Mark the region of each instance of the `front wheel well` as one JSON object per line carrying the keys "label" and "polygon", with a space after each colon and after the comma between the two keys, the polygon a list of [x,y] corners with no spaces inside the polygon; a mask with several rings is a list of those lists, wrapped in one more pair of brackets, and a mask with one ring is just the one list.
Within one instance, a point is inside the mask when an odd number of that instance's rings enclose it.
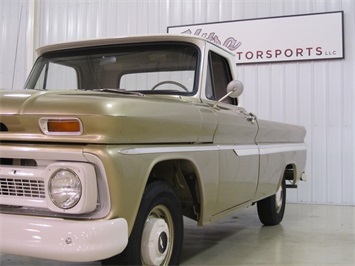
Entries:
{"label": "front wheel well", "polygon": [[170,184],[170,185],[175,191],[179,199],[182,209],[183,215],[192,219],[198,221],[200,214],[200,188],[198,180],[198,176],[197,171],[195,165],[191,161],[184,159],[173,159],[159,162],[154,166],[150,174],[148,179],[148,183],[150,183],[159,180],[163,180]]}

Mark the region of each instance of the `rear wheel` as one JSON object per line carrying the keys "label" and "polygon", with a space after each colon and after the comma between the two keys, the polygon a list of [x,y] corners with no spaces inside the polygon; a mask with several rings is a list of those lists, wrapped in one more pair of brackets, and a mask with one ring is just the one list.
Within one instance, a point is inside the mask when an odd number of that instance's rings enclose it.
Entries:
{"label": "rear wheel", "polygon": [[[167,182],[157,181],[148,185],[143,196],[133,229],[129,239],[129,243],[123,253],[117,256],[120,264],[135,265],[175,265],[179,264],[183,240],[183,221],[181,207],[178,199],[174,191]],[[113,257],[105,262],[109,264],[113,262]]]}
{"label": "rear wheel", "polygon": [[282,220],[284,215],[286,203],[286,183],[284,177],[283,179],[276,193],[276,194],[257,202],[257,206],[258,214],[260,220],[264,225],[271,226],[279,224]]}

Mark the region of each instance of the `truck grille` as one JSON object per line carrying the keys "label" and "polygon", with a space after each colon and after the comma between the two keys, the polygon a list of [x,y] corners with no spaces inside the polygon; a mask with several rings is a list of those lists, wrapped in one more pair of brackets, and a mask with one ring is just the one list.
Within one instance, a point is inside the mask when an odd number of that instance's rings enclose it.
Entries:
{"label": "truck grille", "polygon": [[13,178],[0,178],[0,195],[9,196],[23,197],[32,198],[45,198],[45,196],[44,181],[38,180],[15,179]]}

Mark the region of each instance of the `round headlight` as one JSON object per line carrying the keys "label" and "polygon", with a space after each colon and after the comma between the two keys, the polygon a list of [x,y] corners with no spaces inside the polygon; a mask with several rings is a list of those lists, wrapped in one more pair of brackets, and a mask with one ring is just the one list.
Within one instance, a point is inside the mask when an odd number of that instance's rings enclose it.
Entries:
{"label": "round headlight", "polygon": [[75,206],[79,201],[81,196],[82,190],[82,186],[79,178],[76,173],[68,169],[60,169],[53,174],[50,179],[48,184],[49,188],[49,194],[52,201],[57,207],[64,209],[69,209]]}

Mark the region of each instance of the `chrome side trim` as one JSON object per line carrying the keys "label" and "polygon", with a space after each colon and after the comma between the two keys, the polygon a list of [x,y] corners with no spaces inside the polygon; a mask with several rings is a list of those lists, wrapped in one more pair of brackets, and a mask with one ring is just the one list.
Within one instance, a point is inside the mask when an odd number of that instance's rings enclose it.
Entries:
{"label": "chrome side trim", "polygon": [[190,152],[211,151],[217,151],[219,146],[213,145],[204,146],[200,145],[202,146],[180,146],[160,147],[156,147],[136,148],[130,148],[119,150],[118,153],[125,155],[133,155],[144,154],[165,153],[171,153],[186,152]]}
{"label": "chrome side trim", "polygon": [[237,156],[246,156],[259,155],[259,150],[257,146],[258,145],[242,145],[238,146],[234,146],[234,152],[235,152]]}
{"label": "chrome side trim", "polygon": [[303,143],[290,143],[284,144],[278,143],[280,144],[272,144],[250,145],[202,145],[180,146],[156,147],[148,147],[130,148],[126,148],[118,150],[118,153],[124,155],[138,155],[145,154],[168,153],[191,152],[218,151],[233,150],[237,156],[241,156],[262,155],[276,153],[288,152],[306,150],[306,145]]}
{"label": "chrome side trim", "polygon": [[151,154],[158,153],[168,153],[189,152],[213,151],[230,150],[234,150],[237,155],[239,156],[254,155],[258,154],[258,150],[257,145],[205,145],[207,146],[199,145],[192,145],[190,146],[181,146],[159,147],[153,147],[131,148],[123,149],[118,151],[118,153],[125,155]]}
{"label": "chrome side trim", "polygon": [[260,155],[263,155],[277,153],[289,152],[298,151],[306,151],[307,149],[307,147],[305,143],[289,143],[285,144],[263,144],[259,145]]}

